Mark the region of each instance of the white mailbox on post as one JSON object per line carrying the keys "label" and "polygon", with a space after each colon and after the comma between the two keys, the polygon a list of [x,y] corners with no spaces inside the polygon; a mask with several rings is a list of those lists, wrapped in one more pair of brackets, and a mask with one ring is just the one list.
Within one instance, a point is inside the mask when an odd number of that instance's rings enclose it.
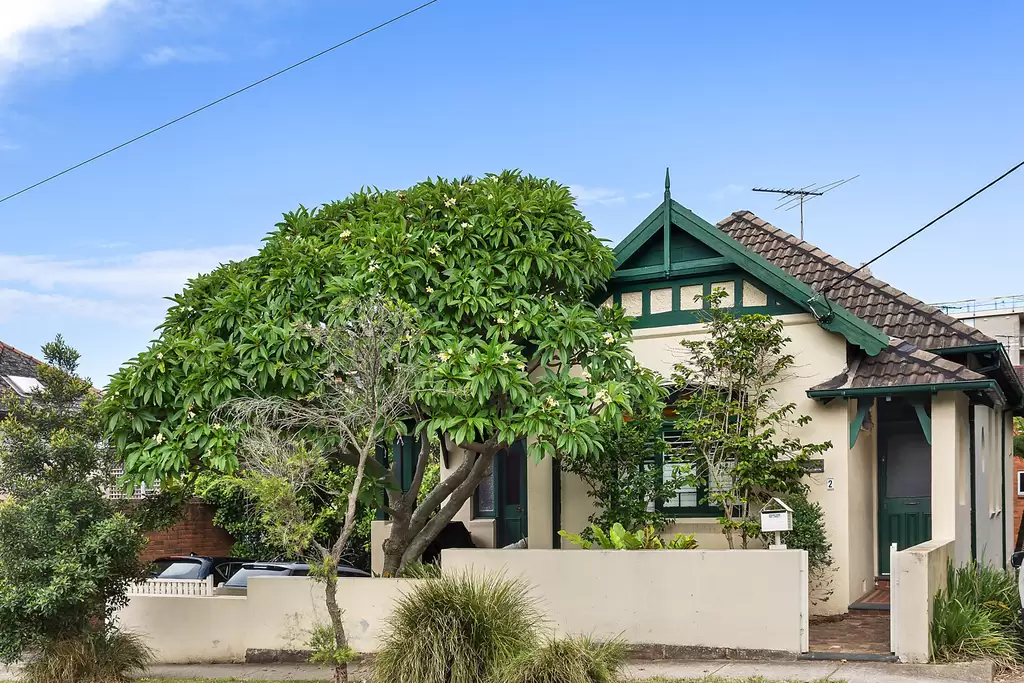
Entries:
{"label": "white mailbox on post", "polygon": [[761,530],[766,533],[774,532],[775,542],[769,549],[785,549],[786,547],[781,541],[781,532],[793,531],[793,511],[786,503],[777,498],[772,498],[760,513],[761,519]]}

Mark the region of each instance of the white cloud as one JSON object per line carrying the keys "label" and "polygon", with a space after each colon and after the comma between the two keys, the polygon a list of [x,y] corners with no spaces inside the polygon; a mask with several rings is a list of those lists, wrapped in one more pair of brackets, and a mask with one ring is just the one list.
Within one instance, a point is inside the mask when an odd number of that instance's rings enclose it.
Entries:
{"label": "white cloud", "polygon": [[716,190],[709,195],[709,198],[714,201],[722,201],[728,198],[736,195],[748,189],[747,187],[742,185],[731,183]]}
{"label": "white cloud", "polygon": [[158,325],[170,302],[157,299],[151,303],[128,302],[32,292],[14,289],[0,288],[0,322],[22,321],[55,316],[86,319],[150,329]]}
{"label": "white cloud", "polygon": [[183,63],[192,64],[222,61],[226,58],[223,53],[208,47],[200,46],[160,46],[145,54],[142,59],[149,66],[159,66],[174,63]]}
{"label": "white cloud", "polygon": [[581,205],[595,204],[606,205],[615,205],[624,203],[627,199],[622,191],[614,189],[598,187],[587,187],[580,185],[570,185],[569,190]]}
{"label": "white cloud", "polygon": [[646,199],[654,196],[654,192],[644,192],[633,195],[633,199]]}
{"label": "white cloud", "polygon": [[0,253],[0,283],[19,283],[44,292],[70,289],[74,296],[81,296],[85,290],[116,298],[136,299],[150,297],[160,298],[180,291],[186,280],[230,260],[239,260],[255,253],[258,248],[248,245],[231,245],[222,247],[153,251],[114,257],[75,260],[63,259],[42,255],[16,255]]}
{"label": "white cloud", "polygon": [[0,10],[0,76],[17,68],[45,63],[60,62],[70,59],[86,45],[92,43],[91,30],[118,7],[128,6],[132,0],[6,0]]}

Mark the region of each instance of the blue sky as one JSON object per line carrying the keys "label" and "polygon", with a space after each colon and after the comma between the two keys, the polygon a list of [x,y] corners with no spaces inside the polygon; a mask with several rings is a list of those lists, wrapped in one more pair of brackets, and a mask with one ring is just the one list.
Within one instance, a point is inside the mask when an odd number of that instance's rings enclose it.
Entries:
{"label": "blue sky", "polygon": [[[363,185],[402,188],[430,175],[480,174],[513,166],[572,185],[599,235],[616,242],[660,202],[664,167],[672,166],[673,197],[714,223],[737,209],[750,209],[782,228],[798,230],[796,212],[776,211],[774,198],[749,192],[752,186],[803,186],[860,174],[860,178],[807,206],[807,239],[858,265],[1024,157],[1024,58],[1019,50],[1024,4],[951,2],[771,3],[443,0],[415,15],[155,136],[0,206],[0,339],[31,353],[60,331],[84,353],[83,370],[99,382],[146,345],[170,295],[191,275],[252,253],[283,211],[341,197]],[[416,0],[37,0],[0,6],[0,195],[6,194],[414,6]],[[874,274],[927,301],[1024,293],[1020,272],[1024,170],[874,266]]]}

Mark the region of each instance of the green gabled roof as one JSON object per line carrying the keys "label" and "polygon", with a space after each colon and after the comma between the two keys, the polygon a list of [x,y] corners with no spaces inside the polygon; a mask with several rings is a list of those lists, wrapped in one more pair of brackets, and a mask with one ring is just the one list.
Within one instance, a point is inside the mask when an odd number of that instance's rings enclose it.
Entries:
{"label": "green gabled roof", "polygon": [[[817,318],[821,327],[839,334],[871,356],[875,356],[889,345],[888,335],[833,302],[828,302],[809,286],[745,247],[671,198],[666,186],[666,199],[615,248],[616,268],[621,268],[612,275],[612,281],[667,278],[681,272],[692,273],[701,270],[708,271],[732,264],[771,287]],[[671,230],[672,225],[713,250],[721,256],[674,264],[670,261],[669,238],[664,231]],[[622,265],[656,237],[663,241],[663,263],[659,266],[649,266],[641,268],[621,269]]]}

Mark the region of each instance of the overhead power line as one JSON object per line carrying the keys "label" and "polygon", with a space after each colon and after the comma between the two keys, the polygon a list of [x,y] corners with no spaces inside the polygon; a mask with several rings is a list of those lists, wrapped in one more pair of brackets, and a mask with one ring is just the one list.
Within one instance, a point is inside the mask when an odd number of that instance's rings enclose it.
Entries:
{"label": "overhead power line", "polygon": [[247,91],[329,53],[413,14],[439,1],[440,0],[430,0],[420,5],[334,45],[234,91],[117,145],[4,197],[0,199],[0,203],[5,202],[119,150]]}
{"label": "overhead power line", "polygon": [[1023,160],[949,209],[868,261],[828,285],[821,290],[822,295],[826,294],[841,283],[863,269],[869,266],[920,234],[939,221],[978,196],[1019,169],[1024,166]]}

